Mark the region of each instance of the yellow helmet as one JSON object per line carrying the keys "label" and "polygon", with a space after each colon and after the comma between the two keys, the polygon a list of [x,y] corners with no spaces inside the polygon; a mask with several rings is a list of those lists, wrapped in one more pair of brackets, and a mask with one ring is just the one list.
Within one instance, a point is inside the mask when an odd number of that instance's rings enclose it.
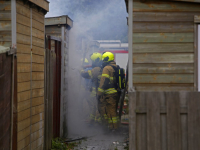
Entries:
{"label": "yellow helmet", "polygon": [[114,59],[114,54],[110,52],[104,52],[102,56],[102,61],[107,62],[113,61]]}
{"label": "yellow helmet", "polygon": [[99,53],[96,52],[92,54],[91,55],[90,57],[93,62],[100,62],[102,58],[102,55]]}
{"label": "yellow helmet", "polygon": [[[89,63],[88,59],[86,58],[85,57],[84,63],[87,64]],[[83,62],[83,58],[82,57],[81,62]]]}

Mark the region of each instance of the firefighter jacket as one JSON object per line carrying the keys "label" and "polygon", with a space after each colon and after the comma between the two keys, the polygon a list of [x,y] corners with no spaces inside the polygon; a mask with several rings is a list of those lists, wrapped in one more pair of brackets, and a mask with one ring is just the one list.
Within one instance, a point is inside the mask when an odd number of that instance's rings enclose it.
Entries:
{"label": "firefighter jacket", "polygon": [[82,70],[81,71],[81,76],[84,78],[88,79],[92,79],[93,84],[94,82],[95,87],[98,87],[99,85],[100,80],[102,71],[103,70],[99,67],[95,67],[91,70],[86,71]]}
{"label": "firefighter jacket", "polygon": [[113,94],[117,93],[116,86],[116,79],[114,75],[115,71],[112,66],[117,66],[115,62],[113,61],[111,62],[106,66],[103,69],[101,78],[100,83],[98,90],[98,91],[97,95],[100,96],[106,95]]}

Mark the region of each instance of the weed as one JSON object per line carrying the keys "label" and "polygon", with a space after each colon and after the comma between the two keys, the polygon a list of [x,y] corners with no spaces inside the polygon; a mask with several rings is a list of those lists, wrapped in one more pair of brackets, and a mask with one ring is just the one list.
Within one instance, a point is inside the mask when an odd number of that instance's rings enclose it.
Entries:
{"label": "weed", "polygon": [[77,143],[76,142],[64,143],[66,142],[62,139],[60,138],[56,138],[52,140],[52,149],[55,150],[70,150],[77,146]]}
{"label": "weed", "polygon": [[56,138],[52,140],[52,149],[59,150],[67,150],[67,147],[65,143],[63,142],[65,141],[60,138]]}

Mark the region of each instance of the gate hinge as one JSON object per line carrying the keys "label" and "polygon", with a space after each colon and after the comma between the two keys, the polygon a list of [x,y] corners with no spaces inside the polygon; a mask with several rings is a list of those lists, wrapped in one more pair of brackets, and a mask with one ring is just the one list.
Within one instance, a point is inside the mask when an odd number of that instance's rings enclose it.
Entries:
{"label": "gate hinge", "polygon": [[16,54],[16,48],[12,48],[12,46],[8,52],[8,55]]}

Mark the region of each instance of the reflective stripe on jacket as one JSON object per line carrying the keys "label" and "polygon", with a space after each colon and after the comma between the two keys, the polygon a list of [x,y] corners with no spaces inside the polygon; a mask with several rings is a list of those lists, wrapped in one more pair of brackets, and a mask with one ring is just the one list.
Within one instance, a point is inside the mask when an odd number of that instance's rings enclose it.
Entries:
{"label": "reflective stripe on jacket", "polygon": [[82,70],[81,71],[81,75],[83,78],[92,79],[92,81],[97,88],[99,85],[100,80],[101,76],[101,72],[102,74],[101,69],[100,67],[95,67],[91,70],[86,71]]}
{"label": "reflective stripe on jacket", "polygon": [[[117,90],[115,88],[116,80],[114,76],[115,70],[114,70],[112,66],[115,66],[116,66],[116,63],[114,61],[110,62],[107,66],[106,65],[103,69],[101,78],[100,83],[98,90],[98,91],[97,95],[102,96],[104,94],[112,94],[117,93]],[[108,65],[113,65],[111,66]]]}

